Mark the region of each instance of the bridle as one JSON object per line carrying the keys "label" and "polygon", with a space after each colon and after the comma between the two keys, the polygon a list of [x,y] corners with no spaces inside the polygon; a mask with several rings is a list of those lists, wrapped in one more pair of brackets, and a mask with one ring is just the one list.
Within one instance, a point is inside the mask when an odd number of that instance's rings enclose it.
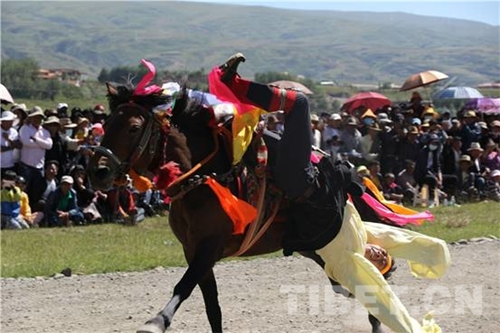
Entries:
{"label": "bridle", "polygon": [[121,110],[133,108],[139,110],[144,117],[146,126],[142,132],[138,145],[129,155],[125,160],[122,160],[108,148],[101,146],[93,146],[94,151],[99,153],[110,160],[111,160],[115,167],[111,169],[114,170],[115,182],[123,178],[129,171],[134,164],[141,158],[149,144],[149,152],[152,156],[156,150],[158,139],[162,132],[160,131],[161,125],[159,121],[155,117],[153,112],[148,110],[141,105],[133,103],[123,103],[118,106],[108,121],[110,125],[114,119],[114,115],[118,115]]}

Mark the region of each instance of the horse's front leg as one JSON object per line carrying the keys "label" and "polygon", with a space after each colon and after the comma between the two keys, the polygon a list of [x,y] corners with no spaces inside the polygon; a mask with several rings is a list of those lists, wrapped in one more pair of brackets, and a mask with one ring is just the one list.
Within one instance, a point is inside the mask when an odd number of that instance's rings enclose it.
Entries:
{"label": "horse's front leg", "polygon": [[206,311],[207,316],[213,333],[222,333],[222,317],[221,310],[218,299],[218,294],[217,285],[213,269],[210,269],[199,283],[199,286],[202,292],[204,300]]}
{"label": "horse's front leg", "polygon": [[185,299],[189,297],[196,286],[206,275],[212,268],[217,260],[217,254],[221,252],[219,250],[220,239],[210,239],[205,241],[198,245],[196,252],[191,261],[187,270],[181,279],[174,288],[173,296],[164,308],[155,317],[148,321],[136,331],[139,333],[163,333],[171,324],[175,313]]}

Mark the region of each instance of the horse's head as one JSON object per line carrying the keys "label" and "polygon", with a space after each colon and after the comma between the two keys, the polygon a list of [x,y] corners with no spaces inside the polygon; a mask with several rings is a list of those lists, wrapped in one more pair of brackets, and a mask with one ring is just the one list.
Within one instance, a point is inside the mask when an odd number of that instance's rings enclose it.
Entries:
{"label": "horse's head", "polygon": [[138,173],[146,171],[154,159],[161,136],[161,125],[152,110],[153,107],[166,102],[165,97],[159,96],[133,96],[132,89],[123,86],[117,87],[107,83],[111,113],[105,125],[106,131],[100,147],[96,147],[95,152],[88,165],[88,173],[94,188],[106,190],[110,188],[116,183],[123,182],[127,173],[132,169]]}

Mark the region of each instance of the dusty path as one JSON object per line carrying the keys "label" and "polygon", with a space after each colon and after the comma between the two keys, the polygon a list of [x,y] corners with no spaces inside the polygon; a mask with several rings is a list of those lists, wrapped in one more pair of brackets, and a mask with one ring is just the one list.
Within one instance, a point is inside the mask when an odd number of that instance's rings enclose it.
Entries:
{"label": "dusty path", "polygon": [[[132,332],[153,315],[165,304],[175,284],[184,272],[183,268],[162,268],[146,272],[105,274],[42,279],[1,279],[2,294],[1,333],[23,332],[82,333]],[[370,332],[365,312],[357,302],[332,293],[322,272],[313,262],[303,258],[293,257],[224,263],[216,265],[215,272],[218,280],[225,332],[251,333],[302,332],[315,333],[338,332]],[[450,245],[453,264],[447,276],[438,281],[415,280],[410,274],[405,263],[399,262],[392,284],[402,287],[397,292],[414,317],[421,318],[429,309],[434,309],[436,319],[445,332],[457,332],[494,333],[500,332],[500,241],[481,241],[463,245]],[[169,332],[176,333],[191,333],[209,332],[200,292],[197,288],[191,297],[182,305]]]}

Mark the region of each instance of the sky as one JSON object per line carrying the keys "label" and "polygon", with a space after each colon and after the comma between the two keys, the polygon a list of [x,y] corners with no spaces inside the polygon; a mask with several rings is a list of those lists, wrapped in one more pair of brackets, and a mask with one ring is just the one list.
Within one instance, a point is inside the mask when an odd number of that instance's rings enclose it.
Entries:
{"label": "sky", "polygon": [[225,3],[229,4],[266,6],[280,8],[307,10],[325,10],[348,11],[396,12],[403,12],[420,15],[464,19],[486,23],[492,25],[500,25],[500,1],[496,0],[478,1],[430,1],[426,0],[420,1],[382,1],[369,0],[346,2],[348,1],[317,1],[304,1],[276,0],[274,1],[264,0],[242,1],[230,0],[194,0],[198,2]]}

